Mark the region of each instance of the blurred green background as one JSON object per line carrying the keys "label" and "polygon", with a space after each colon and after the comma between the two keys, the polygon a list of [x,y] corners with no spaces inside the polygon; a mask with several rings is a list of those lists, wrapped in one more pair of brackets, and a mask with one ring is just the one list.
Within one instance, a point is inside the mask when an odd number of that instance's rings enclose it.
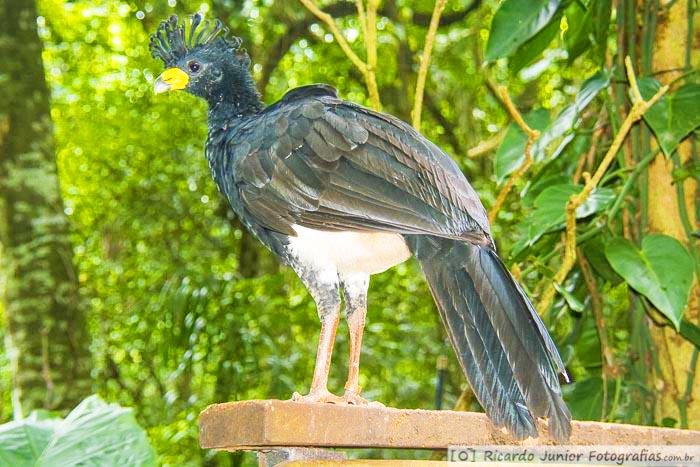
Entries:
{"label": "blurred green background", "polygon": [[[282,267],[243,230],[216,189],[203,156],[206,122],[206,104],[184,93],[154,96],[150,88],[163,67],[148,54],[148,36],[167,15],[198,12],[220,19],[245,41],[264,100],[270,104],[294,86],[318,82],[333,84],[344,98],[368,105],[365,83],[324,25],[296,1],[266,0],[159,1],[51,0],[28,0],[0,0],[0,102],[0,209],[3,302],[1,332],[7,345],[0,352],[0,423],[25,416],[35,408],[62,415],[91,393],[133,409],[137,422],[144,427],[162,465],[227,465],[253,461],[252,455],[215,454],[198,448],[197,416],[208,404],[230,400],[284,398],[309,387],[319,326],[313,302],[292,271]],[[700,392],[695,374],[700,337],[698,303],[697,195],[698,159],[694,133],[699,124],[697,1],[606,0],[546,1],[449,0],[438,31],[426,86],[422,132],[456,158],[489,210],[522,161],[526,137],[511,120],[494,88],[503,84],[528,122],[544,133],[533,149],[534,166],[515,182],[492,227],[503,257],[538,303],[562,262],[565,203],[598,167],[632,104],[622,59],[629,54],[646,99],[663,83],[672,85],[665,97],[632,129],[589,202],[578,213],[578,261],[557,290],[553,304],[541,310],[574,380],[564,391],[575,418],[700,429]],[[466,383],[451,351],[417,264],[410,261],[372,279],[360,381],[367,397],[395,407],[433,408],[437,359],[448,355],[443,407],[453,407]],[[384,110],[410,122],[418,70],[433,1],[385,0],[379,2],[377,79]],[[318,2],[336,21],[358,56],[367,56],[354,1]],[[344,381],[348,340],[345,326],[339,332],[329,389],[339,391]]]}

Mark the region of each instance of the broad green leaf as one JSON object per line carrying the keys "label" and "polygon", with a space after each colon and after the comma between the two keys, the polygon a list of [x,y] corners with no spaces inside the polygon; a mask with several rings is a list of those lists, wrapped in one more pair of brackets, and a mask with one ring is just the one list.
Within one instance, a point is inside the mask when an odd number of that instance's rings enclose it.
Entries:
{"label": "broad green leaf", "polygon": [[15,466],[35,466],[38,455],[48,444],[60,421],[55,419],[46,419],[40,416],[39,412],[33,412],[30,416],[20,421],[10,422],[0,426],[0,465]]}
{"label": "broad green leaf", "polygon": [[623,277],[631,287],[648,298],[655,307],[662,313],[679,329],[688,300],[694,273],[693,262],[692,258],[686,249],[677,239],[661,234],[652,234],[643,238],[641,252],[630,241],[622,238],[617,238],[608,243],[605,250],[606,256],[615,271]]}
{"label": "broad green leaf", "polygon": [[[533,146],[533,157],[537,160],[542,160],[545,156],[545,149],[554,141],[575,129],[579,122],[579,115],[591,102],[598,94],[602,90],[608,86],[610,81],[610,74],[608,70],[603,70],[590,77],[582,86],[580,91],[576,96],[574,103],[564,108],[554,121],[550,125],[547,129],[543,131],[540,137]],[[560,153],[563,148],[561,143],[556,153]],[[572,138],[565,142],[568,143]]]}
{"label": "broad green leaf", "polygon": [[565,184],[569,184],[571,180],[571,176],[561,173],[553,173],[551,174],[545,174],[541,177],[537,177],[533,180],[528,180],[530,184],[525,192],[525,196],[521,199],[523,206],[532,209],[534,206],[534,202],[542,191],[551,186]]}
{"label": "broad green leaf", "polygon": [[[563,390],[565,398],[572,413],[573,418],[579,420],[599,420],[602,412],[603,394],[603,379],[597,375],[589,378],[574,382],[573,384],[565,386]],[[608,381],[608,394],[612,394],[614,390],[614,381]]]}
{"label": "broad green leaf", "polygon": [[[700,126],[700,85],[693,83],[689,83],[666,95],[644,114],[644,118],[654,132],[661,148],[667,157],[671,155],[681,141],[691,132]],[[651,98],[661,86],[659,82],[651,78],[641,78],[639,82],[640,92],[645,99]]]}
{"label": "broad green leaf", "polygon": [[148,466],[155,465],[155,454],[144,431],[136,422],[130,409],[123,408],[115,404],[107,404],[95,396],[91,396],[78,405],[65,419],[41,419],[35,414],[24,420],[12,422],[0,426],[0,460],[2,465],[11,465],[15,467],[32,466],[36,467],[94,465],[119,465]]}
{"label": "broad green leaf", "polygon": [[[551,231],[563,229],[566,215],[565,211],[566,205],[571,195],[580,192],[583,187],[578,185],[565,184],[546,187],[537,197],[534,202],[534,209],[521,224],[524,236],[514,247],[512,254],[516,255],[523,249],[532,245],[540,239],[542,235]],[[584,218],[604,209],[615,197],[613,190],[606,188],[598,188],[592,192],[584,204],[577,209],[576,218]]]}
{"label": "broad green leaf", "polygon": [[556,37],[559,30],[559,21],[560,15],[556,15],[545,27],[526,42],[519,47],[516,53],[509,58],[509,67],[512,73],[516,73],[524,67],[528,65],[541,55],[544,50],[549,46]]}
{"label": "broad green leaf", "polygon": [[560,0],[505,0],[496,13],[492,21],[485,57],[488,62],[511,55],[519,46],[527,41],[548,25],[555,15],[560,5]]}
{"label": "broad green leaf", "polygon": [[[494,169],[498,183],[502,183],[505,178],[519,167],[524,159],[524,150],[527,139],[525,134],[516,123],[511,122],[508,127],[506,134],[497,151],[494,160]],[[531,127],[541,131],[546,127],[549,121],[549,112],[545,109],[537,109],[524,116],[526,123]]]}

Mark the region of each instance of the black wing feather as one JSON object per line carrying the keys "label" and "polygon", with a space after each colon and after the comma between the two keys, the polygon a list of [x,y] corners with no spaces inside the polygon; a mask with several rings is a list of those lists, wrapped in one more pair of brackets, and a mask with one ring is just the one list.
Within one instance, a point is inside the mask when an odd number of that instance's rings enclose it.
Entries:
{"label": "black wing feather", "polygon": [[293,232],[292,224],[315,228],[361,230],[379,230],[400,233],[422,233],[481,242],[490,242],[488,222],[478,197],[449,156],[403,122],[341,100],[327,87],[309,86],[290,92],[278,103],[266,109],[245,133],[246,138],[234,152],[236,167],[234,184],[245,196],[238,194],[245,208],[261,225],[279,232]]}

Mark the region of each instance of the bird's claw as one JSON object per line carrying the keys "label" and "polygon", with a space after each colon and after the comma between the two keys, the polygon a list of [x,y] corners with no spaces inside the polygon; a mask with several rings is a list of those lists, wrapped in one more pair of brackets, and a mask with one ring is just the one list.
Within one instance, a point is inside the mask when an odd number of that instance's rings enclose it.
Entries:
{"label": "bird's claw", "polygon": [[362,397],[357,392],[349,390],[345,390],[344,394],[342,398],[343,402],[348,405],[359,405],[375,407],[386,407],[382,403],[375,401],[369,401]]}
{"label": "bird's claw", "polygon": [[330,391],[323,389],[325,390],[312,390],[309,394],[305,395],[301,395],[300,393],[296,392],[293,393],[291,400],[295,402],[310,403],[320,403],[343,404],[345,403],[342,398],[329,392]]}
{"label": "bird's claw", "polygon": [[331,393],[327,390],[323,389],[324,390],[312,390],[308,395],[302,395],[297,392],[293,393],[291,400],[295,402],[310,403],[327,403],[341,405],[351,405],[377,407],[385,408],[384,404],[376,401],[369,401],[362,397],[357,392],[346,389],[342,397],[340,397]]}

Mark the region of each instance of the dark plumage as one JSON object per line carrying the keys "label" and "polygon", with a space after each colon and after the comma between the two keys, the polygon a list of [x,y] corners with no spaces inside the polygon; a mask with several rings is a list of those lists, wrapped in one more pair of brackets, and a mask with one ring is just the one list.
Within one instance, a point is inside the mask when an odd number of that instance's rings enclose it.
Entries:
{"label": "dark plumage", "polygon": [[450,157],[407,124],[395,118],[340,99],[333,88],[325,85],[306,86],[289,91],[280,101],[266,108],[261,101],[249,70],[250,61],[237,39],[229,39],[220,23],[204,27],[196,14],[187,29],[175,17],[163,22],[151,41],[152,53],[169,67],[155,83],[156,92],[181,88],[209,102],[209,131],[205,152],[215,181],[243,223],[255,236],[297,272],[317,303],[322,328],[311,394],[296,399],[342,402],[326,390],[328,366],[339,315],[340,289],[344,290],[351,337],[350,369],[343,402],[366,403],[358,394],[357,374],[369,276],[402,261],[412,254],[420,263],[462,367],[481,405],[497,426],[504,426],[517,438],[537,435],[534,416],[548,417],[552,434],[559,440],[570,437],[570,414],[561,396],[558,375],[566,373],[555,346],[529,300],[496,255],[486,214],[476,192]]}

